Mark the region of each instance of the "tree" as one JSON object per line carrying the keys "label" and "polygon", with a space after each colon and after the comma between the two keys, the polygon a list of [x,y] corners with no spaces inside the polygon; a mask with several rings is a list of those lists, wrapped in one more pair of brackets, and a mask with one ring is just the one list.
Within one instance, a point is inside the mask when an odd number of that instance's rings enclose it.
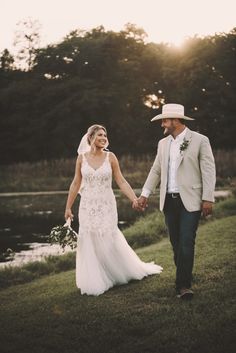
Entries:
{"label": "tree", "polygon": [[14,46],[18,49],[17,60],[18,58],[18,66],[22,69],[28,71],[32,70],[36,54],[36,50],[39,48],[40,42],[40,32],[41,26],[38,20],[34,20],[28,17],[27,19],[19,21],[17,24],[18,28],[15,34]]}
{"label": "tree", "polygon": [[166,44],[145,43],[138,31],[134,36],[135,28],[130,27],[121,32],[105,31],[103,27],[98,27],[88,32],[77,30],[73,31],[60,43],[37,49],[34,64],[30,71],[16,70],[8,70],[12,64],[11,54],[5,52],[2,58],[2,67],[0,71],[0,133],[1,164],[17,161],[29,161],[74,156],[80,139],[90,125],[97,123],[104,124],[108,130],[111,150],[119,155],[126,154],[155,153],[157,141],[164,136],[158,123],[150,123],[150,119],[161,111],[161,104],[174,102],[183,104],[186,110],[186,114],[196,118],[195,122],[191,122],[191,127],[210,137],[213,148],[234,148],[236,106],[235,102],[236,88],[234,77],[236,70],[236,33],[235,29],[229,33],[202,38],[193,38],[187,42],[183,51]]}
{"label": "tree", "polygon": [[1,68],[4,71],[8,71],[13,69],[14,63],[14,58],[6,48],[2,53],[0,58]]}

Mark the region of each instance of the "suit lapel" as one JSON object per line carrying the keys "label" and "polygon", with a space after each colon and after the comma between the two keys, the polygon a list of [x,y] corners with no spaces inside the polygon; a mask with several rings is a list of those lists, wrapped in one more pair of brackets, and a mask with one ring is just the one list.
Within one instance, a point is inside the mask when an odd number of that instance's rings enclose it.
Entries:
{"label": "suit lapel", "polygon": [[180,154],[177,160],[176,169],[178,169],[181,163],[188,148],[190,143],[191,143],[192,134],[190,129],[187,128],[187,129],[184,139],[185,140],[189,141],[189,143],[187,147],[184,151],[180,152]]}

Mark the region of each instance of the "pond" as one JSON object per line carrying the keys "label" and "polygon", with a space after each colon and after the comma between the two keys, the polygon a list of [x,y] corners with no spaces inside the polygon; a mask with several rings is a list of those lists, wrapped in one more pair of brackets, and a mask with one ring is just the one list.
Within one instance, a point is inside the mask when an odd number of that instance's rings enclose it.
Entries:
{"label": "pond", "polygon": [[[17,266],[32,261],[40,260],[46,256],[63,254],[62,249],[57,245],[50,245],[48,242],[48,236],[53,226],[64,224],[64,209],[67,196],[67,192],[53,193],[28,193],[14,195],[2,196],[0,198],[0,267],[11,265]],[[130,225],[139,217],[143,215],[135,211],[131,208],[129,200],[117,190],[114,190],[116,197],[118,210],[119,222],[118,226],[121,230]],[[153,195],[149,201],[149,206],[146,213],[149,213],[158,207],[158,200],[157,195]],[[79,198],[73,209],[75,217],[72,227],[76,231],[78,231],[78,219],[77,214],[79,203]],[[64,252],[72,251],[68,246]],[[138,196],[141,190],[135,190]]]}

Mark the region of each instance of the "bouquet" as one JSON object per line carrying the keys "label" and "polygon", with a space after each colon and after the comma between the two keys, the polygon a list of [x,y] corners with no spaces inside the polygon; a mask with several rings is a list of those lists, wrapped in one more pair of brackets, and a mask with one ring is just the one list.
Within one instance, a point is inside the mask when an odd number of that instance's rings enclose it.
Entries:
{"label": "bouquet", "polygon": [[49,241],[51,245],[56,243],[60,245],[64,251],[66,246],[70,246],[72,248],[70,249],[75,249],[77,244],[77,238],[78,234],[71,228],[71,220],[69,217],[68,219],[64,225],[62,227],[61,225],[53,227],[50,233],[49,237]]}

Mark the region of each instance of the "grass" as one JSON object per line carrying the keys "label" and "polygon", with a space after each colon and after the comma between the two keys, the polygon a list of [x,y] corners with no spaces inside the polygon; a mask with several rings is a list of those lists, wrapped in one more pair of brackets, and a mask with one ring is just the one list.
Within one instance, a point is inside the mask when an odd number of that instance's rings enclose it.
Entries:
{"label": "grass", "polygon": [[0,299],[1,353],[8,353],[19,352],[49,353],[53,352],[66,353],[175,353],[233,353],[235,349],[235,252],[236,216],[231,216],[201,225],[197,239],[194,283],[195,297],[192,302],[180,302],[174,295],[173,285],[175,276],[171,250],[169,241],[165,238],[158,243],[138,250],[138,255],[145,261],[154,260],[165,268],[161,275],[151,276],[141,281],[135,281],[123,286],[115,287],[99,297],[81,296],[75,285],[75,270],[43,277],[30,283],[11,287],[0,292]]}
{"label": "grass", "polygon": [[[30,163],[27,162],[23,163],[16,163],[11,165],[1,166],[0,173],[0,192],[46,191],[65,190],[67,191],[74,176],[76,155],[75,158],[69,159],[47,160]],[[133,188],[137,188],[141,187],[154,160],[154,156],[149,155],[145,155],[137,157],[133,157],[128,155],[120,158],[120,162],[121,168],[128,181],[131,183]],[[112,186],[116,187],[115,184]]]}
{"label": "grass", "polygon": [[[43,276],[69,270],[75,268],[75,252],[71,252],[61,256],[49,256],[43,261],[37,261],[23,265],[22,267],[14,267],[8,266],[4,269],[0,269],[0,288],[5,288],[17,284],[29,282]],[[166,226],[165,226],[163,214],[156,210],[156,211],[141,217],[132,225],[123,230],[123,232],[129,244],[135,249],[139,248],[159,242],[163,237],[167,236]],[[216,203],[213,215],[210,219],[211,221],[236,214],[236,198],[235,196],[223,201]],[[202,219],[201,224],[207,221]]]}
{"label": "grass", "polygon": [[49,256],[43,261],[36,261],[25,264],[21,266],[7,266],[0,270],[0,287],[1,289],[18,284],[27,283],[46,275],[53,274],[69,270],[75,268],[75,252],[70,252],[66,254],[61,256]]}
{"label": "grass", "polygon": [[[70,159],[46,160],[30,163],[26,162],[22,163],[16,163],[11,165],[1,166],[0,171],[0,192],[47,191],[64,190],[68,190],[70,184],[73,178],[75,167],[76,156]],[[147,154],[136,157],[129,155],[121,156],[119,159],[122,172],[134,189],[135,188],[141,188],[146,178],[154,159],[154,155]],[[217,171],[217,186],[221,187],[228,187],[235,182],[236,170],[236,150],[227,151],[221,150],[215,150],[214,153]],[[113,188],[117,187],[114,183]]]}
{"label": "grass", "polygon": [[124,230],[123,232],[129,244],[135,249],[155,243],[161,239],[162,237],[167,235],[167,230],[165,225],[164,218],[163,214],[158,211],[153,212],[140,218],[132,225]]}

